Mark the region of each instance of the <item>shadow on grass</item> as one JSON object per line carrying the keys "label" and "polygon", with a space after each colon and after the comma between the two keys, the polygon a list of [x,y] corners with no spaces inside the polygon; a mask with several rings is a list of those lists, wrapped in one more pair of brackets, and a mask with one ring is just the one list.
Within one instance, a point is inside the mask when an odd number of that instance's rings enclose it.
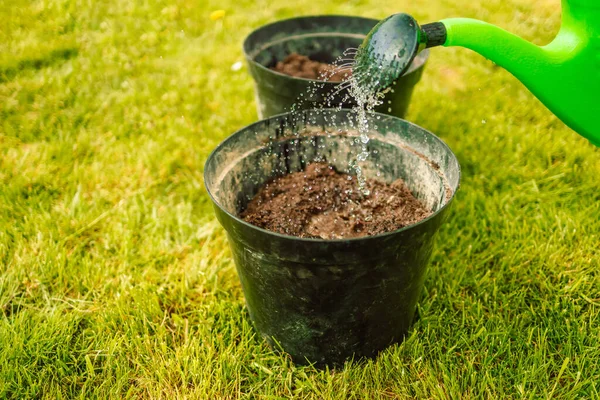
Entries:
{"label": "shadow on grass", "polygon": [[52,50],[47,54],[40,57],[32,58],[25,58],[6,65],[0,64],[0,84],[13,79],[20,73],[27,70],[36,69],[41,69],[57,63],[63,62],[78,55],[79,49],[72,47],[63,48]]}

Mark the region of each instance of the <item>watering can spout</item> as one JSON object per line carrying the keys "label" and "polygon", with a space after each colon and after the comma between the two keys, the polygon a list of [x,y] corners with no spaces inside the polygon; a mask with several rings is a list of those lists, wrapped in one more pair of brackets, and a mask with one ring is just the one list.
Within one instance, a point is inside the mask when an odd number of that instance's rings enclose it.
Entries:
{"label": "watering can spout", "polygon": [[[491,24],[471,19],[457,18],[443,20],[438,23],[422,26],[426,37],[429,30],[434,32],[434,44],[427,43],[428,47],[439,44],[446,46],[461,46],[473,50],[489,59],[510,72],[518,79],[555,114],[570,127],[596,145],[600,147],[600,0],[563,0],[562,5],[563,11],[562,26],[556,38],[546,46],[540,47]],[[441,42],[439,33],[441,25],[444,29],[445,38]]]}

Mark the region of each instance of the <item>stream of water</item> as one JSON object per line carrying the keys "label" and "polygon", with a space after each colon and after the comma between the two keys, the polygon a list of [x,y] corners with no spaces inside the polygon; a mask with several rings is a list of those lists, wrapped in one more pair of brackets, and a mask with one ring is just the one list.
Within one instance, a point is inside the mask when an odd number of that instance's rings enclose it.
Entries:
{"label": "stream of water", "polygon": [[[349,125],[355,128],[359,134],[356,143],[358,147],[356,155],[348,167],[355,173],[359,190],[365,195],[370,194],[366,186],[366,179],[362,170],[361,165],[369,156],[368,144],[369,140],[368,132],[376,127],[370,126],[368,115],[383,102],[384,93],[376,91],[377,81],[372,85],[366,85],[370,80],[365,77],[355,74],[345,81],[340,83],[335,90],[327,95],[322,107],[332,108],[342,110],[343,104],[350,101],[355,104],[351,110],[357,123],[349,121]],[[322,73],[318,82],[314,82],[306,93],[302,93],[292,107],[292,113],[298,109],[302,109],[302,103],[318,96],[319,92],[324,88],[326,81],[337,72],[352,70],[357,49],[348,49],[332,63],[337,69]]]}
{"label": "stream of water", "polygon": [[[350,100],[355,104],[351,110],[356,119],[356,128],[359,134],[359,142],[360,150],[352,162],[350,166],[356,174],[359,190],[365,195],[369,195],[369,191],[366,187],[366,179],[363,173],[360,163],[366,161],[369,155],[368,147],[369,139],[368,135],[370,128],[368,114],[374,111],[375,107],[381,104],[383,95],[375,90],[370,86],[364,84],[364,77],[354,73],[347,81],[342,83],[337,91],[329,95],[325,101],[330,108],[334,97],[338,91],[347,89],[348,92],[337,107],[341,110],[343,102]],[[354,59],[357,49],[347,49],[333,64],[338,66],[335,71],[353,68],[354,63]]]}

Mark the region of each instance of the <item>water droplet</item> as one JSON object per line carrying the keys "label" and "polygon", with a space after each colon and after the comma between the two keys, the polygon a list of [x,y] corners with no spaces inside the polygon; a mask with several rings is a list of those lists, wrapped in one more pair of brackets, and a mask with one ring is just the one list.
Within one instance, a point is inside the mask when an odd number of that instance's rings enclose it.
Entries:
{"label": "water droplet", "polygon": [[231,71],[238,71],[243,67],[243,63],[240,61],[238,61],[231,65]]}

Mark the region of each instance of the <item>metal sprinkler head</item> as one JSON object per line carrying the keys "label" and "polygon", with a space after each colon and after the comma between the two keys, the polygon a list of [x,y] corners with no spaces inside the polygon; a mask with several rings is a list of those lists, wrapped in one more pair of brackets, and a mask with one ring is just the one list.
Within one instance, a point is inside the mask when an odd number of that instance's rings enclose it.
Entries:
{"label": "metal sprinkler head", "polygon": [[411,15],[401,13],[390,16],[379,22],[369,33],[359,48],[355,60],[355,64],[353,68],[353,74],[359,84],[372,90],[379,90],[388,87],[406,71],[419,51],[421,32],[419,25]]}

